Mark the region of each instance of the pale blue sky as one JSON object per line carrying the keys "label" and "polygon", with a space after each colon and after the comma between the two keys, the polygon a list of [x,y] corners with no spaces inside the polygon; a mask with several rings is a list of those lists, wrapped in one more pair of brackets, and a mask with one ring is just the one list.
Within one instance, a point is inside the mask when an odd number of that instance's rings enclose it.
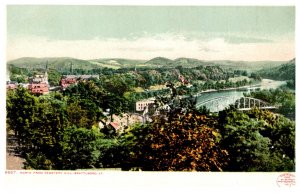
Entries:
{"label": "pale blue sky", "polygon": [[[20,57],[27,55],[39,57],[64,56],[76,57],[85,59],[107,57],[130,57],[148,59],[156,55],[173,58],[180,57],[195,57],[201,59],[213,59],[215,53],[216,57],[221,59],[220,54],[224,50],[224,59],[243,60],[243,53],[229,53],[228,49],[241,50],[241,46],[245,44],[245,51],[253,51],[253,45],[257,44],[258,48],[264,49],[272,44],[279,48],[264,56],[259,56],[252,60],[269,59],[276,58],[276,51],[282,52],[279,47],[281,43],[289,51],[284,54],[286,58],[293,56],[295,23],[295,7],[227,7],[179,6],[175,7],[165,6],[76,6],[33,6],[9,5],[7,10],[8,59]],[[52,51],[56,45],[60,53]],[[40,53],[41,46],[48,51]],[[99,49],[98,53],[90,49]],[[9,53],[12,49],[16,53]],[[285,57],[281,54],[279,59]],[[184,50],[180,51],[180,45]]]}

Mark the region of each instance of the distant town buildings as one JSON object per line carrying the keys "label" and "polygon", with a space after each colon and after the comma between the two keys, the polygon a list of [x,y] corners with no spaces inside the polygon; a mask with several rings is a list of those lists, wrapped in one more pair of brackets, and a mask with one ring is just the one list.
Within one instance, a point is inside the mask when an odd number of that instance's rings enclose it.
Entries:
{"label": "distant town buildings", "polygon": [[28,86],[28,90],[33,94],[48,94],[49,92],[48,84],[46,82],[42,82],[36,83],[32,82],[34,83],[30,83]]}
{"label": "distant town buildings", "polygon": [[18,83],[14,81],[7,81],[6,84],[6,89],[9,90],[13,90],[17,88],[19,86],[20,86],[27,89],[29,84],[23,83]]}
{"label": "distant town buildings", "polygon": [[7,81],[6,88],[8,90],[13,90],[17,88],[18,84],[15,82],[11,81]]}
{"label": "distant town buildings", "polygon": [[73,84],[76,84],[77,83],[77,79],[75,78],[70,78],[62,77],[60,81],[60,85],[62,90],[64,90],[68,87]]}
{"label": "distant town buildings", "polygon": [[30,78],[30,82],[28,86],[28,90],[33,94],[48,94],[49,92],[48,74],[47,71],[47,66],[46,64],[46,69],[44,74],[37,74]]}
{"label": "distant town buildings", "polygon": [[75,84],[80,80],[98,79],[99,79],[99,76],[97,75],[65,75],[61,77],[60,83],[61,89],[64,90],[68,87],[73,84]]}
{"label": "distant town buildings", "polygon": [[185,85],[190,83],[189,82],[187,79],[186,80],[184,76],[180,75],[179,74],[178,78],[181,82],[181,83]]}
{"label": "distant town buildings", "polygon": [[153,104],[155,103],[155,99],[153,98],[150,99],[139,101],[136,102],[136,111],[144,111],[146,107],[150,106],[149,105],[149,104]]}
{"label": "distant town buildings", "polygon": [[125,113],[121,115],[117,115],[113,114],[112,117],[112,119],[108,118],[110,119],[103,120],[99,122],[98,126],[100,130],[104,129],[106,127],[113,130],[118,133],[120,133],[124,132],[124,130],[130,126],[135,124],[137,123],[141,123],[143,122],[143,118],[142,116],[138,114]]}
{"label": "distant town buildings", "polygon": [[48,84],[48,76],[47,71],[43,74],[37,74],[30,78],[30,83],[44,83]]}

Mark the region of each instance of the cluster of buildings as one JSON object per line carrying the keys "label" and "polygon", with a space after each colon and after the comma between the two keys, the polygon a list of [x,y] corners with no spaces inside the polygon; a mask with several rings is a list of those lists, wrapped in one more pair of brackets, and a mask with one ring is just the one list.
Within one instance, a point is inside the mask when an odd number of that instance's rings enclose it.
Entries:
{"label": "cluster of buildings", "polygon": [[49,92],[49,90],[48,75],[46,70],[44,74],[37,74],[30,78],[30,82],[28,86],[28,89],[31,93],[36,94],[42,95],[43,94],[48,94]]}
{"label": "cluster of buildings", "polygon": [[127,113],[125,113],[121,115],[112,115],[112,117],[107,119],[107,120],[100,121],[98,126],[100,130],[104,129],[106,127],[110,129],[116,131],[114,132],[120,133],[124,132],[127,127],[134,124],[143,122],[143,118],[141,115],[137,114]]}
{"label": "cluster of buildings", "polygon": [[[6,89],[9,90],[13,90],[17,88],[19,86],[21,86],[29,90],[31,93],[40,95],[43,94],[48,94],[49,92],[49,86],[47,68],[48,70],[48,64],[46,64],[46,69],[44,73],[40,73],[36,74],[32,77],[29,78],[29,83],[19,83],[12,81],[7,81],[6,85]],[[9,79],[9,75],[7,75],[7,79]]]}
{"label": "cluster of buildings", "polygon": [[[16,89],[19,85],[24,87],[25,88],[26,88],[33,94],[41,95],[48,94],[50,90],[50,86],[48,80],[48,74],[46,69],[45,73],[42,73],[36,74],[32,77],[29,78],[29,83],[25,84],[12,81],[7,81],[6,86],[7,90],[11,90]],[[75,84],[79,81],[91,79],[91,78],[95,79],[99,79],[99,75],[63,75],[61,78],[59,86],[61,90],[64,90],[71,85]]]}
{"label": "cluster of buildings", "polygon": [[97,75],[65,75],[61,77],[60,83],[61,89],[64,90],[68,87],[73,84],[75,84],[79,81],[82,80],[95,79],[99,79],[99,76]]}
{"label": "cluster of buildings", "polygon": [[35,94],[39,94],[39,95],[43,94],[47,94],[49,93],[49,89],[48,76],[47,71],[43,74],[37,74],[32,77],[29,78],[29,83],[25,84],[26,83],[19,83],[12,81],[7,81],[6,85],[6,89],[9,90],[13,90],[17,88],[19,86],[21,86],[28,89],[31,93]]}

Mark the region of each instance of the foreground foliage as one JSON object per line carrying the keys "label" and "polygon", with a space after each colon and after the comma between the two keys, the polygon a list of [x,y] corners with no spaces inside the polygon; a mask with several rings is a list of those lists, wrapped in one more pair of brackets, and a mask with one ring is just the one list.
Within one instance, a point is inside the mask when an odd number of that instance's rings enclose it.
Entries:
{"label": "foreground foliage", "polygon": [[226,169],[230,171],[295,171],[295,122],[289,120],[280,115],[268,111],[253,109],[246,113],[237,111],[232,108],[219,113],[219,126],[222,136],[222,144],[223,148],[227,149],[230,156],[230,161]]}
{"label": "foreground foliage", "polygon": [[147,151],[144,156],[148,163],[144,168],[148,170],[161,171],[178,171],[222,171],[227,162],[228,155],[226,150],[221,149],[219,142],[221,137],[217,130],[208,125],[209,118],[194,111],[190,111],[185,113],[179,112],[174,113],[166,118],[156,118],[153,123],[150,124],[149,133],[145,139],[146,147]]}

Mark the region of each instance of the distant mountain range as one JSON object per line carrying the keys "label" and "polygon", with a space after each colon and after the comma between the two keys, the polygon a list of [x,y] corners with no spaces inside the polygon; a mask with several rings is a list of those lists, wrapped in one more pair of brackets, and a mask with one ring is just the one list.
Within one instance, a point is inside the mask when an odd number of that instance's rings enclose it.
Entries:
{"label": "distant mountain range", "polygon": [[86,70],[105,67],[117,69],[117,68],[130,67],[172,67],[181,66],[185,67],[208,66],[219,66],[225,68],[229,68],[254,71],[260,70],[264,68],[272,68],[280,66],[282,64],[288,61],[259,61],[255,62],[249,61],[228,61],[230,60],[210,61],[201,60],[190,58],[178,58],[174,60],[162,57],[157,57],[150,60],[138,60],[118,58],[95,59],[91,60],[84,60],[73,58],[66,57],[50,58],[42,58],[24,57],[14,60],[8,61],[7,66],[13,65],[17,67],[31,69],[45,69],[47,63],[49,69],[55,69],[59,71],[64,71],[69,70],[72,63],[73,69],[86,69]]}

